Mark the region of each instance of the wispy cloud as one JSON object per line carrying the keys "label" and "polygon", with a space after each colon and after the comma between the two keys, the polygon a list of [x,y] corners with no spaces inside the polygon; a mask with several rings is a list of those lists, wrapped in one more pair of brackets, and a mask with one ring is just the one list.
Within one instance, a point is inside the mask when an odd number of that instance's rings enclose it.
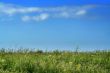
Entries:
{"label": "wispy cloud", "polygon": [[20,14],[20,19],[23,21],[27,21],[32,20],[37,21],[41,21],[45,20],[49,18],[70,18],[81,17],[87,14],[89,9],[96,7],[94,6],[96,5],[92,5],[80,6],[74,6],[70,7],[66,6],[62,7],[47,7],[49,8],[41,7],[26,7],[18,6],[11,4],[0,3],[0,14],[2,14],[10,16],[14,16]]}
{"label": "wispy cloud", "polygon": [[85,15],[87,11],[85,10],[80,10],[76,12],[76,15],[81,16],[81,15]]}
{"label": "wispy cloud", "polygon": [[49,16],[48,14],[43,13],[37,16],[30,16],[26,15],[22,17],[22,21],[30,21],[28,20],[40,21],[46,20]]}
{"label": "wispy cloud", "polygon": [[40,21],[45,20],[50,16],[47,14],[43,13],[38,16],[34,16],[33,19],[33,20]]}
{"label": "wispy cloud", "polygon": [[23,22],[24,21],[28,21],[32,18],[26,15],[21,18]]}

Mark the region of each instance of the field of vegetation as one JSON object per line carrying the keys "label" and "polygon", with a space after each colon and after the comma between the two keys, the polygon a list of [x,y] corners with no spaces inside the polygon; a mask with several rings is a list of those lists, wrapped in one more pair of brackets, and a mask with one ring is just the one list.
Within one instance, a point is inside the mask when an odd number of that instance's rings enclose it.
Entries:
{"label": "field of vegetation", "polygon": [[57,51],[48,52],[44,52],[41,50],[34,51],[22,50],[16,51],[10,50],[12,51],[7,51],[3,49],[1,49],[0,52],[0,73],[110,73],[110,51],[102,51],[86,52],[75,52],[61,51],[55,50]]}

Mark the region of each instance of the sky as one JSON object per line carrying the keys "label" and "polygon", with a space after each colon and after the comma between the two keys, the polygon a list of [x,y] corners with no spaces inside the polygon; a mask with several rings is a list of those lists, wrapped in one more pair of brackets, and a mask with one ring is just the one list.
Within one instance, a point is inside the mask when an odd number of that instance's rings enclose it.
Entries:
{"label": "sky", "polygon": [[27,0],[0,0],[0,48],[21,48],[19,47],[28,48],[36,48],[44,50],[56,50],[54,49],[63,50],[75,50],[76,47],[79,46],[80,50],[84,51],[95,50],[110,50],[110,0]]}

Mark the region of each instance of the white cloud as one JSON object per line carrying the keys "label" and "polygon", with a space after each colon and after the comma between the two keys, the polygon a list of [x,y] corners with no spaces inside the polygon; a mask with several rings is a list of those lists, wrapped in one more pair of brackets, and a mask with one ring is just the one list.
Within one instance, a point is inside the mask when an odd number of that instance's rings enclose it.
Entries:
{"label": "white cloud", "polygon": [[38,15],[40,16],[35,16],[34,15],[33,20],[40,21],[45,20],[50,16],[48,14],[43,13],[43,14]]}
{"label": "white cloud", "polygon": [[22,21],[26,21],[25,22],[32,20],[37,21],[42,21],[48,19],[49,15],[45,13],[35,16],[29,16],[27,15],[22,17]]}
{"label": "white cloud", "polygon": [[69,17],[69,13],[67,12],[62,12],[61,15],[63,17],[67,17],[68,18]]}
{"label": "white cloud", "polygon": [[8,4],[0,3],[0,13],[4,13],[9,15],[13,15],[19,13],[23,14],[24,13],[29,13],[36,12],[40,12],[42,10],[40,8],[36,7],[23,7],[10,4]]}
{"label": "white cloud", "polygon": [[22,18],[19,18],[23,20],[21,21],[27,21],[31,20],[38,21],[42,21],[47,19],[51,17],[52,18],[73,18],[81,16],[81,17],[87,14],[88,13],[88,9],[94,8],[96,6],[94,5],[80,6],[76,6],[70,7],[66,6],[62,7],[47,7],[49,8],[42,7],[44,8],[38,7],[28,7],[18,6],[11,4],[0,3],[0,14],[9,15],[10,16],[14,16],[20,14],[20,17]]}
{"label": "white cloud", "polygon": [[31,18],[28,16],[23,16],[22,19],[22,21],[29,21]]}
{"label": "white cloud", "polygon": [[83,15],[84,15],[88,12],[85,10],[80,10],[76,12],[76,15],[80,16]]}

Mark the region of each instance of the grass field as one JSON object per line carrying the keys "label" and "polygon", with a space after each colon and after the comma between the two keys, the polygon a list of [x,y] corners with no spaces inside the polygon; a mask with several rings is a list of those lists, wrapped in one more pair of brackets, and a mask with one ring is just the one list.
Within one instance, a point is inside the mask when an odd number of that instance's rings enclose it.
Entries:
{"label": "grass field", "polygon": [[110,73],[110,52],[108,51],[104,51],[88,52],[68,52],[64,51],[62,52],[58,51],[48,52],[38,51],[32,52],[34,51],[19,51],[15,52],[2,50],[0,52],[0,73]]}

